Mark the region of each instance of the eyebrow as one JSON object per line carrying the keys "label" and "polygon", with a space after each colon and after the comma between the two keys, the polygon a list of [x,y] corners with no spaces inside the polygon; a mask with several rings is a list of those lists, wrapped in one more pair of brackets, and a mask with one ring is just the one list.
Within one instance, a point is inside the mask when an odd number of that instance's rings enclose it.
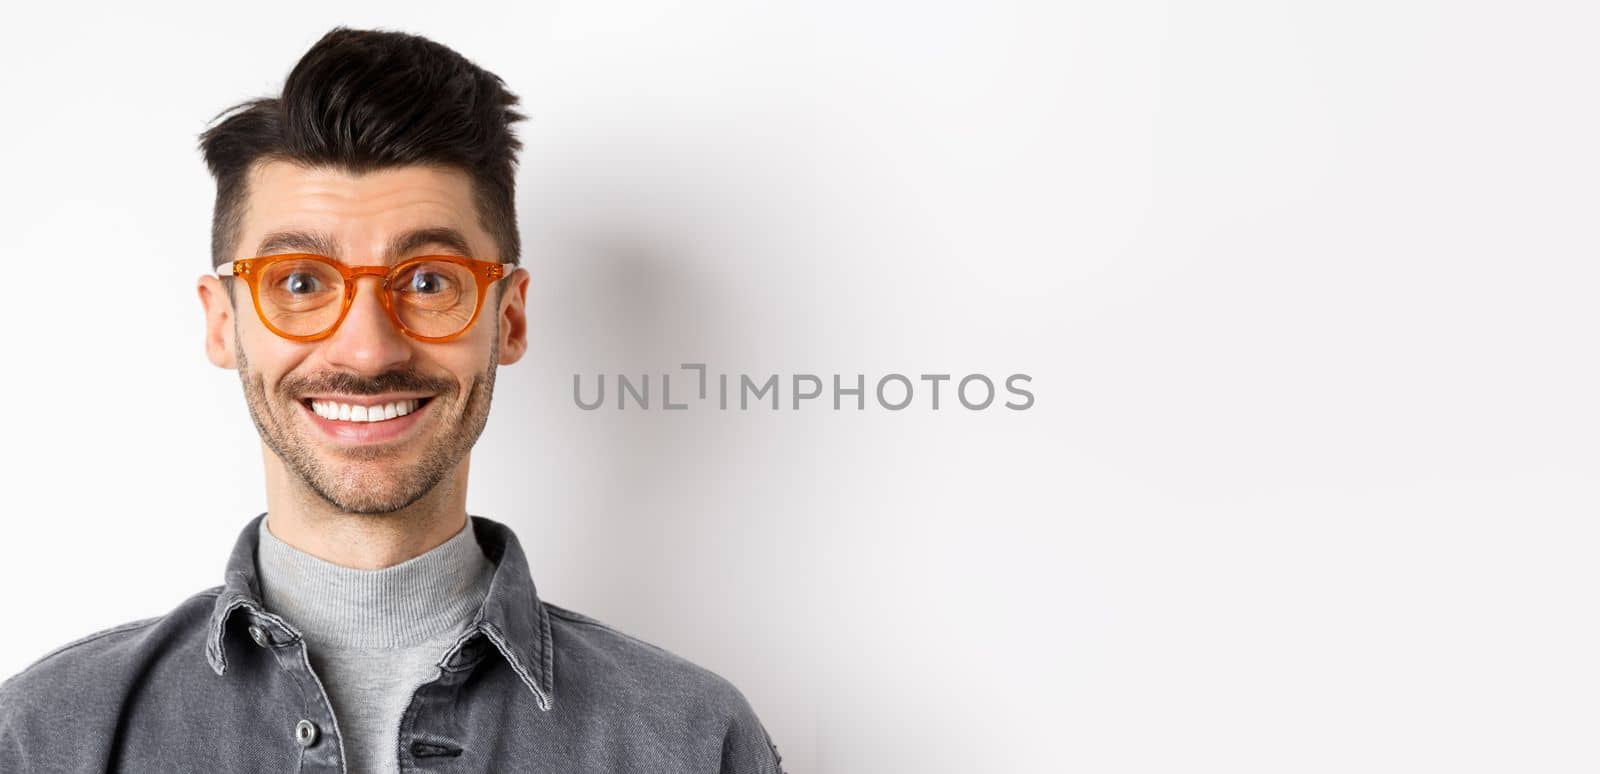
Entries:
{"label": "eyebrow", "polygon": [[[463,232],[451,227],[425,227],[401,233],[391,240],[385,255],[381,257],[381,262],[388,263],[426,247],[465,257],[472,257],[469,244]],[[256,249],[257,256],[296,252],[314,253],[344,261],[337,242],[326,232],[311,230],[290,229],[267,233]]]}

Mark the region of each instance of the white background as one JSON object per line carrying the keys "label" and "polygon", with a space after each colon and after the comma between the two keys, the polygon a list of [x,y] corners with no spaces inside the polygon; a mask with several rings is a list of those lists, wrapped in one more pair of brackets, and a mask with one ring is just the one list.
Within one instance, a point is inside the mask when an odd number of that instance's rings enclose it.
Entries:
{"label": "white background", "polygon": [[[796,772],[1592,772],[1600,768],[1597,285],[1599,20],[1586,4],[1406,2],[1301,3],[364,3],[331,11],[309,4],[11,8],[0,20],[0,156],[5,340],[0,672],[11,674],[59,643],[123,621],[162,613],[220,578],[238,529],[264,507],[260,454],[235,375],[205,362],[194,279],[207,268],[211,189],[194,138],[220,109],[276,90],[295,59],[334,23],[425,33],[504,77],[527,108],[518,203],[530,270],[531,355],[501,373],[492,420],[474,455],[470,511],[512,524],[527,547],[540,593],[711,668],[741,687]],[[660,373],[703,361],[717,374],[1032,374],[1033,409],[863,411],[579,411],[571,396],[572,374]]]}

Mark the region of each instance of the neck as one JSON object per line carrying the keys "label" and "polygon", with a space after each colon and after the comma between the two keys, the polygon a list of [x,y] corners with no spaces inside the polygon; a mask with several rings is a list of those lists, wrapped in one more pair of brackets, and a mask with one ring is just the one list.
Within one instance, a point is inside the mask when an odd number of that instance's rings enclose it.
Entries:
{"label": "neck", "polygon": [[413,647],[443,636],[452,638],[477,612],[492,580],[494,565],[482,552],[471,526],[465,526],[445,543],[413,559],[379,570],[356,570],[335,565],[290,547],[274,535],[266,520],[258,528],[257,565],[265,607],[282,616],[318,647],[379,648]]}
{"label": "neck", "polygon": [[382,514],[350,513],[327,501],[286,468],[276,454],[262,444],[267,486],[268,525],[273,535],[291,547],[341,567],[371,571],[390,567],[418,556],[444,543],[467,524],[465,501],[470,456],[463,458],[456,468],[422,498],[400,510]]}

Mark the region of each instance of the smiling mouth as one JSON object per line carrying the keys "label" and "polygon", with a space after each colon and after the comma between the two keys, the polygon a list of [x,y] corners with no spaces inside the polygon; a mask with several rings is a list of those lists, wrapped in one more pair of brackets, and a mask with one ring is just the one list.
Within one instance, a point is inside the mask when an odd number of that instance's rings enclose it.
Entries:
{"label": "smiling mouth", "polygon": [[355,423],[373,423],[396,419],[417,411],[432,400],[432,396],[427,397],[403,399],[382,403],[365,404],[342,402],[329,399],[301,399],[301,403],[319,417],[332,421]]}

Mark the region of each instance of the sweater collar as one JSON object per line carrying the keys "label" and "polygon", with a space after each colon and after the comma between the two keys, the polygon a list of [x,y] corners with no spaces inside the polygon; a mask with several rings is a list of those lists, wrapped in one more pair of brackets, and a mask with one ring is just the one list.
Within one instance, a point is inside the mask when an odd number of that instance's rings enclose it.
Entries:
{"label": "sweater collar", "polygon": [[340,566],[287,544],[269,530],[269,519],[259,521],[256,567],[264,606],[286,619],[317,647],[390,648],[411,646],[461,630],[473,618],[484,599],[495,566],[484,556],[468,523],[446,541],[417,556],[379,570],[361,570]]}
{"label": "sweater collar", "polygon": [[[495,565],[487,592],[468,629],[488,639],[534,696],[541,709],[550,710],[553,701],[554,669],[549,616],[535,589],[524,552],[512,530],[503,524],[481,516],[469,516],[469,521],[483,555]],[[227,654],[224,640],[229,631],[228,621],[236,611],[243,610],[275,645],[287,644],[302,638],[301,633],[280,616],[268,611],[263,603],[256,563],[260,524],[266,513],[254,517],[241,531],[226,565],[225,578],[209,619],[206,655],[210,667],[220,676],[227,672]],[[472,637],[462,637],[446,657],[451,659]]]}

